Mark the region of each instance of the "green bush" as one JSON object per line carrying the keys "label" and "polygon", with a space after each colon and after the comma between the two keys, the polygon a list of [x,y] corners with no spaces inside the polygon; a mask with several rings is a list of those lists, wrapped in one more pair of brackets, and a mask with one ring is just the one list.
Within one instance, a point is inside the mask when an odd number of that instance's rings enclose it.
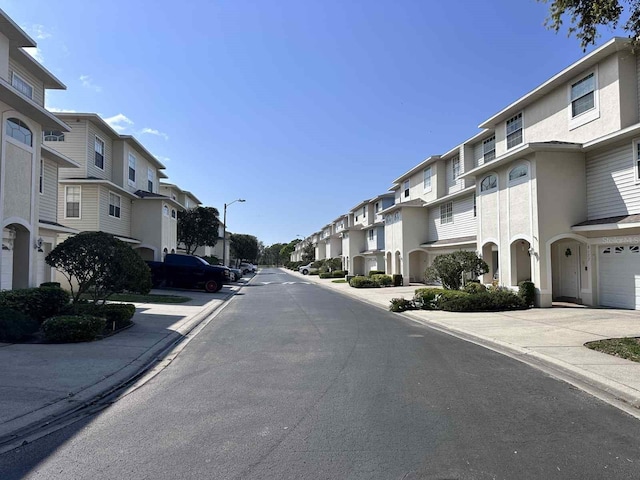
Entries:
{"label": "green bush", "polygon": [[53,287],[60,288],[61,286],[62,285],[58,282],[44,282],[40,284],[39,287]]}
{"label": "green bush", "polygon": [[371,270],[370,272],[369,270],[368,276],[371,276],[376,275],[385,274],[385,271],[381,270]]}
{"label": "green bush", "polygon": [[69,304],[70,296],[68,292],[60,288],[54,287],[42,287],[40,288],[35,288],[12,290],[4,291],[0,292],[0,307],[6,307],[23,313],[35,320],[41,323],[45,319],[58,314]]}
{"label": "green bush", "polygon": [[408,310],[413,310],[417,309],[416,305],[412,300],[408,300],[401,297],[402,298],[392,298],[389,310],[393,312],[402,312]]}
{"label": "green bush", "polygon": [[319,260],[311,263],[311,268],[315,268],[319,269],[320,268],[324,265],[324,261],[323,260]]}
{"label": "green bush", "polygon": [[343,270],[336,270],[332,272],[333,279],[334,278],[343,278],[347,275],[347,271]]}
{"label": "green bush", "polygon": [[349,283],[351,287],[356,288],[376,288],[380,286],[372,279],[368,277],[361,276],[357,276],[352,278]]}
{"label": "green bush", "polygon": [[429,310],[436,308],[436,300],[438,296],[444,292],[444,290],[440,288],[420,288],[415,290],[414,297],[414,302],[417,308]]}
{"label": "green bush", "polygon": [[375,274],[370,276],[371,279],[381,287],[385,287],[393,285],[393,281],[392,277],[384,274]]}
{"label": "green bush", "polygon": [[108,304],[82,303],[77,303],[68,307],[65,313],[77,316],[91,316],[104,318],[107,326],[111,330],[115,325],[115,329],[122,328],[132,323],[131,319],[135,313],[135,306],[131,304],[118,303]]}
{"label": "green bush", "polygon": [[332,274],[333,273],[326,272],[325,273],[321,273],[320,272],[319,277],[323,279],[334,278]]}
{"label": "green bush", "polygon": [[0,307],[0,342],[7,342],[9,343],[21,341],[30,335],[36,332],[39,328],[39,323],[27,315],[18,311],[5,307]]}
{"label": "green bush", "polygon": [[525,309],[527,307],[524,301],[516,294],[509,291],[497,290],[495,291],[488,291],[475,294],[467,294],[462,291],[463,295],[455,295],[438,299],[438,305],[442,310],[456,312],[502,311]]}
{"label": "green bush", "polygon": [[401,274],[394,274],[392,278],[393,278],[393,285],[396,286],[402,286],[403,284],[403,278]]}
{"label": "green bush", "polygon": [[95,340],[97,336],[103,333],[106,323],[104,318],[88,316],[74,316],[69,315],[53,317],[45,321],[42,326],[47,341],[55,343],[69,343],[91,341]]}
{"label": "green bush", "polygon": [[429,281],[440,281],[445,289],[458,290],[462,286],[463,278],[475,278],[488,272],[489,266],[474,252],[460,250],[447,254],[438,255],[433,261],[432,265],[425,270],[425,278]]}
{"label": "green bush", "polygon": [[463,291],[470,294],[475,294],[479,293],[484,292],[488,289],[482,284],[478,282],[469,282],[464,286]]}
{"label": "green bush", "polygon": [[536,291],[534,283],[529,281],[524,281],[519,284],[519,290],[518,295],[523,299],[524,303],[528,306],[534,306],[535,302]]}
{"label": "green bush", "polygon": [[311,271],[307,274],[312,275],[319,275],[319,272],[317,271]]}

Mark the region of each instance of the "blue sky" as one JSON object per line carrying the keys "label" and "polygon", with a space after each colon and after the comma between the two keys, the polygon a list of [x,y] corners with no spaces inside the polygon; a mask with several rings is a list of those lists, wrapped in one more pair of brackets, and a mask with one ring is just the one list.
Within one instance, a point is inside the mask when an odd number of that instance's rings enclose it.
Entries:
{"label": "blue sky", "polygon": [[[240,197],[247,200],[228,207],[228,230],[256,235],[266,245],[309,235],[364,200],[386,192],[394,179],[430,155],[444,153],[478,132],[477,125],[583,55],[578,40],[544,29],[548,5],[531,0],[510,0],[441,2],[420,0],[375,1],[371,0],[186,0],[177,3],[164,0],[112,0],[108,3],[83,0],[66,0],[54,7],[46,0],[3,0],[3,9],[39,43],[38,57],[69,89],[48,93],[47,108],[98,113],[123,133],[134,135],[167,166],[169,181],[195,193],[204,204],[218,208]],[[604,29],[600,44],[614,34]]]}

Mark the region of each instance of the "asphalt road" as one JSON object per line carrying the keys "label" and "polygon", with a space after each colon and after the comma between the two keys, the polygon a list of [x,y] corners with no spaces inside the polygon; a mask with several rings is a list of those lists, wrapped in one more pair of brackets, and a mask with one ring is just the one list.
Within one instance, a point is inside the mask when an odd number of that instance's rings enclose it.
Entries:
{"label": "asphalt road", "polygon": [[640,479],[640,422],[591,396],[512,359],[414,323],[275,270],[263,271],[191,342],[165,371],[103,412],[0,457],[0,479],[60,479],[546,479]]}

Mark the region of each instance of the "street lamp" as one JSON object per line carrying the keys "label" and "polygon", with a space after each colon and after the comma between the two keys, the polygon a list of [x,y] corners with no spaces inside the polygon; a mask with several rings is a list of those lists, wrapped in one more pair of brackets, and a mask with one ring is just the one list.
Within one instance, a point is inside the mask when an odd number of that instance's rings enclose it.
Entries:
{"label": "street lamp", "polygon": [[224,204],[223,225],[223,266],[227,267],[226,250],[226,224],[227,222],[226,217],[227,207],[237,202],[242,202],[240,203],[247,201],[244,199],[236,199],[228,204],[226,203]]}

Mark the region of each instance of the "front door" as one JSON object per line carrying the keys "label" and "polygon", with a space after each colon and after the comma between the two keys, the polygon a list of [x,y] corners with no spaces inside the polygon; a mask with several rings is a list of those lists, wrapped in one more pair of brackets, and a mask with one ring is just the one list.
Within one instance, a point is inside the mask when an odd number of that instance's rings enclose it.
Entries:
{"label": "front door", "polygon": [[579,292],[580,280],[579,272],[580,258],[580,252],[579,243],[575,242],[563,242],[558,245],[558,250],[560,269],[560,286],[559,293],[561,297],[573,298],[578,299],[580,296]]}

